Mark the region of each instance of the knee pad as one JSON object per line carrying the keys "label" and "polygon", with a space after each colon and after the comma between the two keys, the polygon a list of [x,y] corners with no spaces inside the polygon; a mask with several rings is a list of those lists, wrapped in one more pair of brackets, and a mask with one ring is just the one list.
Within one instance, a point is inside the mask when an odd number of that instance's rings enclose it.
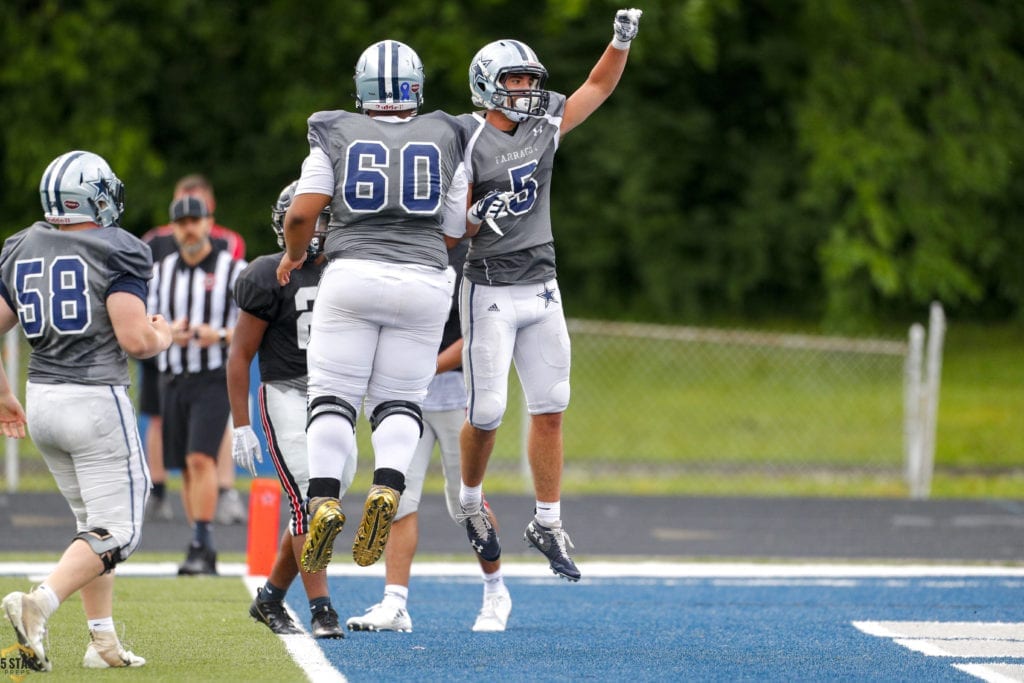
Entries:
{"label": "knee pad", "polygon": [[552,386],[549,390],[545,401],[536,412],[544,413],[553,412],[565,412],[569,404],[570,394],[570,383],[567,381],[561,381]]}
{"label": "knee pad", "polygon": [[471,425],[479,429],[490,431],[497,428],[501,423],[506,407],[500,396],[495,392],[479,392],[474,395],[467,415]]}
{"label": "knee pad", "polygon": [[421,407],[416,404],[408,401],[396,400],[383,401],[375,407],[370,417],[371,430],[375,431],[384,419],[392,415],[400,414],[408,416],[415,420],[419,428],[419,434],[421,438],[423,434],[423,420]]}
{"label": "knee pad", "polygon": [[109,573],[117,564],[125,559],[121,554],[121,549],[117,540],[105,529],[97,528],[84,532],[80,532],[74,536],[75,540],[84,540],[103,562],[104,570],[103,574]]}
{"label": "knee pad", "polygon": [[306,426],[307,430],[314,419],[320,415],[327,413],[334,413],[340,415],[350,422],[354,432],[357,418],[357,410],[349,403],[343,399],[333,396],[318,396],[311,400],[307,408],[307,421]]}

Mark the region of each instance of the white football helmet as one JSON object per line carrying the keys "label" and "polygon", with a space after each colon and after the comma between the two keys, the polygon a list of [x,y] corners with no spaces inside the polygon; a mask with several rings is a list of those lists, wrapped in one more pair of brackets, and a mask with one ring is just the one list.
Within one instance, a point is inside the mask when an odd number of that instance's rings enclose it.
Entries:
{"label": "white football helmet", "polygon": [[[272,208],[272,227],[277,237],[277,243],[280,248],[285,248],[284,231],[284,221],[286,212],[293,202],[298,181],[294,181],[282,190],[276,202]],[[317,257],[322,253],[331,216],[329,205],[318,217],[313,236],[307,249],[307,259],[311,260]]]}
{"label": "white football helmet", "polygon": [[93,153],[85,151],[70,151],[56,158],[47,166],[40,183],[41,201],[45,220],[56,225],[68,225],[92,221],[102,226],[116,226],[124,208],[124,187],[103,158]]}
{"label": "white football helmet", "polygon": [[[542,116],[546,113],[549,102],[549,94],[544,88],[548,73],[531,48],[519,40],[503,39],[488,44],[479,50],[472,60],[469,69],[469,83],[474,105],[501,111],[512,120],[520,122],[531,116]],[[507,74],[527,74],[533,78],[533,86],[528,89],[507,90],[504,86],[504,79]]]}
{"label": "white football helmet", "polygon": [[418,110],[423,101],[424,72],[421,60],[413,49],[399,41],[385,40],[372,45],[363,52],[355,67],[356,104],[358,111],[397,111]]}

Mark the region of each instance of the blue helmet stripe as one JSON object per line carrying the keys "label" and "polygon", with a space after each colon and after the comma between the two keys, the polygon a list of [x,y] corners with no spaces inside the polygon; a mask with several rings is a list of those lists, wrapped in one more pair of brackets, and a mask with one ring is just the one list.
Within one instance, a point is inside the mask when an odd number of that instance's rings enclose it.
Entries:
{"label": "blue helmet stripe", "polygon": [[381,102],[385,101],[386,85],[385,75],[386,63],[386,53],[387,41],[382,41],[378,46],[378,65],[377,69],[378,77],[378,95],[377,99]]}
{"label": "blue helmet stripe", "polygon": [[523,60],[530,61],[534,61],[525,45],[518,41],[514,40],[510,40],[509,43],[519,52],[520,56]]}
{"label": "blue helmet stripe", "polygon": [[65,213],[60,194],[60,189],[63,177],[69,165],[76,159],[84,154],[84,152],[79,151],[70,153],[64,155],[63,160],[55,176],[51,176],[53,168],[62,159],[59,159],[52,164],[44,181],[44,183],[48,190],[48,194],[52,194],[56,208],[56,215],[62,215]]}
{"label": "blue helmet stripe", "polygon": [[391,61],[392,91],[393,101],[398,102],[400,90],[398,72],[399,74],[399,49],[392,41],[388,41],[389,48],[392,50]]}

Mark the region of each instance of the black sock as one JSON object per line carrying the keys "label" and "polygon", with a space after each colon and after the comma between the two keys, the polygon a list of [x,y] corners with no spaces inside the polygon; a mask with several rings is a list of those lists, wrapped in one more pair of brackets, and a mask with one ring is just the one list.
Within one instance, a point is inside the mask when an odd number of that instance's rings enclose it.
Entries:
{"label": "black sock", "polygon": [[286,590],[273,585],[268,579],[264,584],[263,589],[260,593],[260,602],[279,602],[283,600],[287,591]]}
{"label": "black sock", "polygon": [[194,533],[192,543],[193,547],[212,547],[211,538],[212,534],[211,525],[211,521],[204,521],[196,520],[194,523]]}
{"label": "black sock", "polygon": [[325,608],[330,608],[331,602],[329,596],[324,596],[322,597],[314,598],[309,601],[310,612],[315,615],[319,611],[321,611]]}
{"label": "black sock", "polygon": [[153,482],[151,489],[151,495],[155,498],[162,501],[164,499],[166,490],[166,484],[163,482]]}
{"label": "black sock", "polygon": [[374,471],[372,483],[375,485],[380,485],[387,486],[401,493],[405,491],[405,478],[404,474],[397,470],[390,468],[379,468]]}
{"label": "black sock", "polygon": [[307,498],[322,497],[340,498],[340,480],[332,478],[318,477],[316,478],[310,478],[307,490]]}

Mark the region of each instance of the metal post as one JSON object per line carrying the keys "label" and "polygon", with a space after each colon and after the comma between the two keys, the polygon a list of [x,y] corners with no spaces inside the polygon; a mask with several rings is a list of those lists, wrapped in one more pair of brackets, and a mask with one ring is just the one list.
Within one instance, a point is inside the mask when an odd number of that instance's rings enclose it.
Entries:
{"label": "metal post", "polygon": [[943,346],[946,323],[943,309],[938,302],[932,302],[930,309],[929,326],[925,364],[924,392],[925,398],[922,405],[922,447],[922,473],[924,477],[923,487],[925,498],[930,494],[934,465],[934,459],[936,446],[937,414],[940,386]]}
{"label": "metal post", "polygon": [[922,465],[921,438],[922,363],[925,334],[924,327],[919,323],[914,323],[909,329],[908,348],[905,363],[904,402],[904,439],[905,477],[911,498],[919,499],[925,496],[922,490],[921,465]]}

